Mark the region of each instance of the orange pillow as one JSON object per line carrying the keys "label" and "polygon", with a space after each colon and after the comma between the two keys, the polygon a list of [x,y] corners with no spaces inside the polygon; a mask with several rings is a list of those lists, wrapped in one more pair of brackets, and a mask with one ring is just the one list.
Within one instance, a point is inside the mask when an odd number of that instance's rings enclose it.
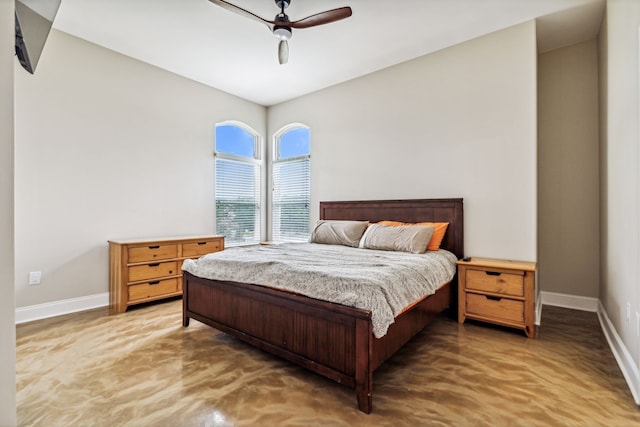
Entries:
{"label": "orange pillow", "polygon": [[441,223],[431,222],[424,222],[415,224],[416,225],[430,226],[434,226],[435,228],[433,235],[427,246],[427,250],[434,251],[439,250],[440,246],[445,234],[449,224],[448,222]]}
{"label": "orange pillow", "polygon": [[392,221],[386,220],[384,221],[380,221],[379,224],[389,226],[415,225],[428,226],[433,226],[435,229],[433,234],[427,246],[427,250],[434,251],[440,250],[439,249],[442,241],[446,232],[449,222],[440,223],[432,222],[411,223],[407,223],[396,221]]}

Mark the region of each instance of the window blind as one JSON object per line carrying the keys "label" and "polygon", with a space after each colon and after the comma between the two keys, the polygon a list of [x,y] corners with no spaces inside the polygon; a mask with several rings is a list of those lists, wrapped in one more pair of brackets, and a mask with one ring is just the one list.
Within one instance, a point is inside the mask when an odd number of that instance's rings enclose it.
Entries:
{"label": "window blind", "polygon": [[216,170],[215,174],[216,210],[216,233],[225,236],[225,245],[230,246],[260,242],[260,166],[252,162],[234,160],[217,157],[215,162]]}
{"label": "window blind", "polygon": [[274,162],[273,167],[272,228],[272,237],[274,241],[307,241],[309,236],[310,206],[310,160],[308,155],[302,158]]}

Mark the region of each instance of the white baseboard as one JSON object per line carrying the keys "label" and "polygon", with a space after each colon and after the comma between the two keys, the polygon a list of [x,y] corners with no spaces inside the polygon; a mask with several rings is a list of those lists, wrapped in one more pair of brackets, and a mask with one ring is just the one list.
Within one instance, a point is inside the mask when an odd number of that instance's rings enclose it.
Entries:
{"label": "white baseboard", "polygon": [[541,301],[541,304],[585,311],[593,312],[597,312],[599,300],[595,298],[571,295],[558,293],[541,291],[539,300]]}
{"label": "white baseboard", "polygon": [[541,325],[542,305],[542,299],[543,298],[540,297],[536,298],[535,306],[534,311],[535,309],[534,319],[534,323],[537,327]]}
{"label": "white baseboard", "polygon": [[640,406],[640,371],[633,358],[624,344],[607,315],[602,303],[599,300],[597,313],[603,332],[609,344],[610,348],[627,383],[634,399],[636,404]]}
{"label": "white baseboard", "polygon": [[597,313],[599,321],[610,348],[633,396],[636,405],[640,406],[640,371],[634,359],[628,350],[608,317],[603,305],[599,299],[593,298],[548,292],[540,292],[540,305],[548,305],[593,312]]}
{"label": "white baseboard", "polygon": [[18,324],[51,317],[107,306],[109,305],[109,292],[98,294],[41,304],[17,308],[15,314],[16,324]]}

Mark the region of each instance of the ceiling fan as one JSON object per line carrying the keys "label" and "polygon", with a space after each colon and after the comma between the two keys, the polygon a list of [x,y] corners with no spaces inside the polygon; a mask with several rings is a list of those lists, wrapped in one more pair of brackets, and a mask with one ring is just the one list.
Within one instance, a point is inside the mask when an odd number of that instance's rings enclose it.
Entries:
{"label": "ceiling fan", "polygon": [[275,0],[276,5],[281,11],[275,16],[274,20],[265,19],[242,8],[223,0],[208,0],[212,3],[228,10],[265,24],[280,41],[278,48],[278,58],[280,64],[287,64],[289,54],[288,41],[292,35],[292,29],[299,29],[312,27],[330,23],[344,19],[352,15],[352,11],[350,7],[342,7],[318,13],[296,21],[290,21],[284,10],[290,5],[291,0]]}

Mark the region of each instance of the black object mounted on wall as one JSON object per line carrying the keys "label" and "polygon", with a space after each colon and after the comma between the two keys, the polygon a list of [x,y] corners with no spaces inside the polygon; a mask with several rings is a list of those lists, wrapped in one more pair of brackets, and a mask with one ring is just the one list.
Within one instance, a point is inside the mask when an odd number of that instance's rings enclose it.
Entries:
{"label": "black object mounted on wall", "polygon": [[41,55],[55,17],[60,6],[61,0],[15,0],[15,46],[16,54],[22,66],[33,75]]}

